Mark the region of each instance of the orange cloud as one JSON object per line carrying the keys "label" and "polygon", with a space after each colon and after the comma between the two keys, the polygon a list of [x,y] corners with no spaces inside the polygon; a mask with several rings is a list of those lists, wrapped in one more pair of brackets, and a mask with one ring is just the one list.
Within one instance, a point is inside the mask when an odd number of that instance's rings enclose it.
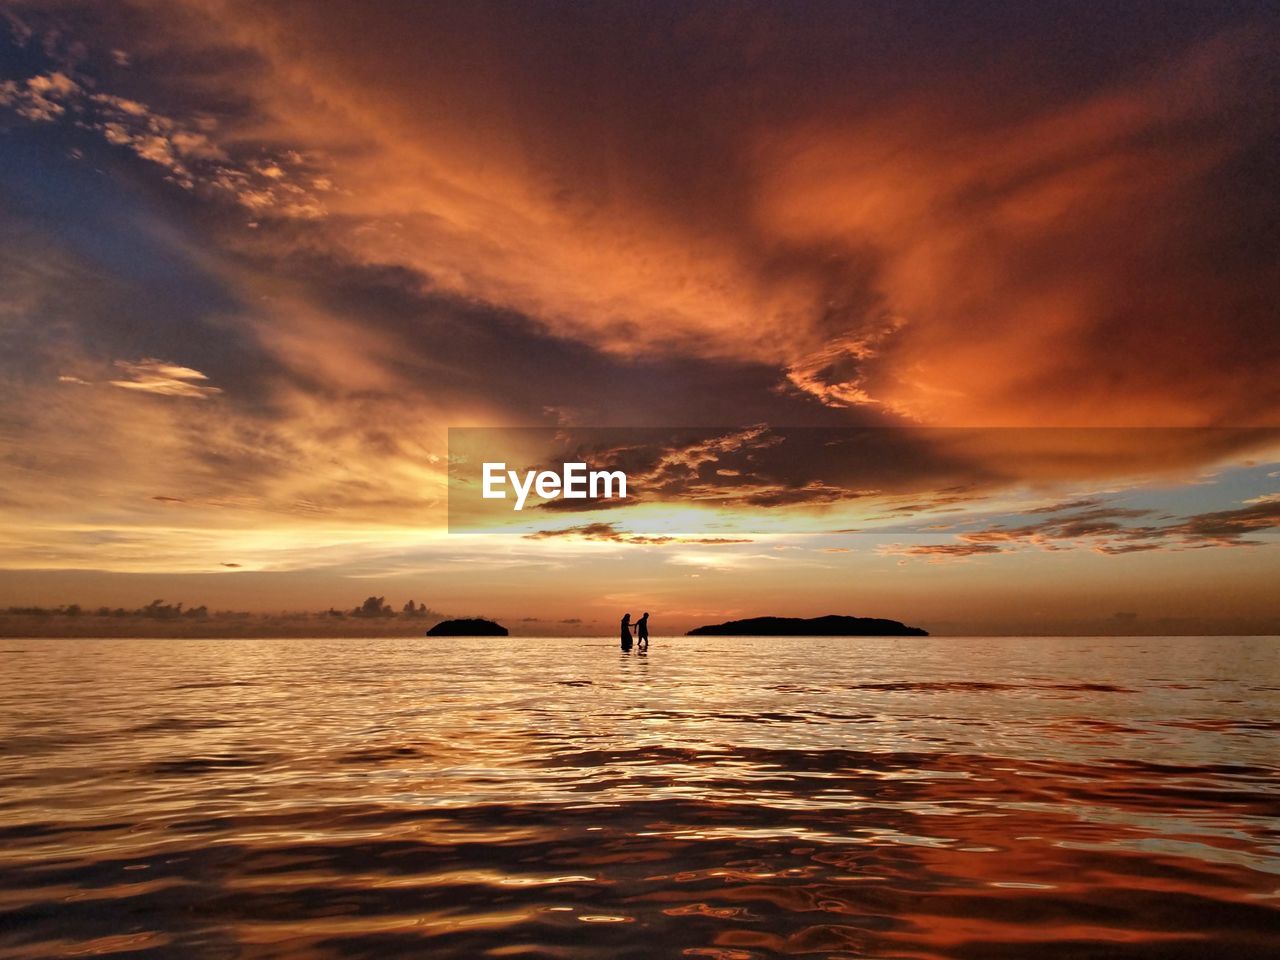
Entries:
{"label": "orange cloud", "polygon": [[[328,240],[359,262],[401,264],[419,273],[424,286],[520,311],[554,333],[626,356],[672,353],[775,365],[779,382],[834,406],[873,405],[929,423],[1131,425],[1272,422],[1277,411],[1276,389],[1243,383],[1230,372],[1258,351],[1273,357],[1278,345],[1262,331],[1275,280],[1242,262],[1227,271],[1209,263],[1213,247],[1247,225],[1217,207],[1216,184],[1262,135],[1248,65],[1276,40],[1254,29],[1228,32],[1085,88],[1078,96],[1017,103],[972,96],[945,79],[853,110],[853,88],[797,101],[784,119],[730,103],[706,130],[690,125],[676,139],[688,148],[679,161],[622,124],[655,90],[627,88],[630,76],[597,75],[619,99],[596,116],[543,96],[562,64],[556,31],[547,37],[546,61],[523,54],[510,30],[481,13],[432,24],[413,43],[466,38],[468,71],[452,56],[408,62],[399,18],[369,16],[359,45],[341,27],[349,11],[216,4],[215,25],[259,53],[275,82],[252,89],[291,137],[337,156]],[[672,79],[695,103],[713,95],[696,76]],[[704,196],[689,196],[689,184],[708,185]]]}
{"label": "orange cloud", "polygon": [[135,362],[125,361],[116,361],[116,366],[125,372],[126,378],[107,381],[114,387],[167,396],[207,399],[222,392],[220,388],[205,385],[201,382],[209,379],[206,375],[197,370],[151,358],[147,358]]}

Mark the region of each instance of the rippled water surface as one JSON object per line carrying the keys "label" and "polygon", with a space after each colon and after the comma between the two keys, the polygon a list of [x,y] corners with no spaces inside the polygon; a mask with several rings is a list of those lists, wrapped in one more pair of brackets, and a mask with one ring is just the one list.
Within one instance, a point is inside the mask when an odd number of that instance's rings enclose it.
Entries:
{"label": "rippled water surface", "polygon": [[655,640],[647,657],[598,640],[2,640],[0,652],[0,957],[312,957],[819,958],[1280,957],[1280,640],[1266,638],[1034,639],[683,639]]}

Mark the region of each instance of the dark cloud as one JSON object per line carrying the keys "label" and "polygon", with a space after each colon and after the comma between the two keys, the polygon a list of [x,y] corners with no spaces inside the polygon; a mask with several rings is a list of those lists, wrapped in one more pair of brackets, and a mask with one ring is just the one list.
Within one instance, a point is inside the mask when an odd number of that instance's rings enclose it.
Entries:
{"label": "dark cloud", "polygon": [[524,535],[524,539],[541,540],[556,538],[572,538],[576,539],[659,546],[677,544],[724,545],[753,542],[748,538],[702,537],[664,535],[658,536],[631,533],[618,529],[614,524],[598,522],[554,530],[543,530]]}
{"label": "dark cloud", "polygon": [[1029,510],[1026,512],[1032,515],[1056,513],[1074,510],[1081,510],[1099,506],[1104,502],[1096,498],[1088,498],[1061,502]]}
{"label": "dark cloud", "polygon": [[[507,503],[479,500],[479,464],[508,458],[503,451],[518,450],[522,459],[509,465],[523,471],[577,460],[595,469],[622,470],[628,477],[628,499],[594,500],[553,499],[537,508],[563,514],[677,505],[737,511],[740,516],[765,518],[768,511],[799,517],[854,512],[866,522],[908,523],[915,517],[968,511],[1024,483],[1123,481],[1156,471],[1183,478],[1206,455],[1274,443],[1277,431],[1258,429],[978,429],[903,427],[775,427],[759,424],[737,429],[560,427],[556,428],[478,428],[453,431],[450,442],[454,461],[451,508],[474,507],[476,517],[500,523],[510,517]],[[1028,510],[1029,515],[1052,518],[1041,525],[1064,540],[1118,531],[1117,520],[1143,515],[1104,506],[1102,498],[1078,498]]]}
{"label": "dark cloud", "polygon": [[1237,509],[1205,513],[1190,517],[1169,527],[1160,528],[1162,535],[1176,538],[1189,545],[1255,545],[1260,542],[1245,538],[1280,527],[1280,497],[1273,495],[1262,500]]}
{"label": "dark cloud", "polygon": [[1013,527],[999,526],[955,534],[960,543],[923,545],[905,548],[895,547],[886,552],[915,556],[961,557],[1031,546],[1053,551],[1083,544],[1103,555],[1118,555],[1164,550],[1179,550],[1221,547],[1259,546],[1265,543],[1256,536],[1280,529],[1280,498],[1270,497],[1235,509],[1194,514],[1163,524],[1139,524],[1132,521],[1153,517],[1155,510],[1100,507],[1074,514]]}
{"label": "dark cloud", "polygon": [[883,548],[882,552],[889,555],[938,559],[959,559],[1005,552],[1005,548],[991,543],[962,543],[958,544],[925,544],[906,546],[896,544]]}

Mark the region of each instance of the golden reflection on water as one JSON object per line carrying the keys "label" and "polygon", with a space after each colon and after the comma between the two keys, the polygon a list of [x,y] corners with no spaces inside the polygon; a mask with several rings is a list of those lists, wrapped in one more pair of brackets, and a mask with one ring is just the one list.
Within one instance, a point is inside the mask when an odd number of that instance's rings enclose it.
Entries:
{"label": "golden reflection on water", "polygon": [[1280,913],[1280,641],[1269,638],[1028,639],[791,639],[659,638],[646,658],[595,640],[0,640],[0,956],[231,957],[770,957],[1179,957],[1276,955]]}

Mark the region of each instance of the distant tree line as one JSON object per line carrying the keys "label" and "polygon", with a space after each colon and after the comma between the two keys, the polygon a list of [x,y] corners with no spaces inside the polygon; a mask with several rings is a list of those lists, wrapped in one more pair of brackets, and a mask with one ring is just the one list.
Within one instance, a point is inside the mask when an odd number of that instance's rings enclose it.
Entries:
{"label": "distant tree line", "polygon": [[[44,617],[59,616],[73,617],[88,616],[166,620],[189,619],[203,620],[212,617],[253,617],[248,613],[229,611],[218,611],[211,614],[207,606],[185,607],[183,603],[170,604],[158,598],[145,606],[133,609],[103,606],[89,610],[76,603],[54,607],[28,606],[9,606],[2,611],[7,615]],[[409,599],[397,613],[384,597],[371,596],[349,611],[332,608],[320,615],[338,618],[352,617],[363,618],[388,618],[397,617],[421,619],[437,616],[426,605]]]}
{"label": "distant tree line", "polygon": [[105,617],[129,617],[168,620],[183,618],[205,619],[211,616],[206,605],[196,607],[184,608],[184,603],[170,604],[166,603],[160,598],[142,607],[130,609],[120,607],[114,608],[103,606],[93,609],[85,609],[79,603],[49,608],[37,606],[22,607],[18,606],[9,606],[4,612],[10,615],[41,616],[68,616],[75,617],[86,615]]}

